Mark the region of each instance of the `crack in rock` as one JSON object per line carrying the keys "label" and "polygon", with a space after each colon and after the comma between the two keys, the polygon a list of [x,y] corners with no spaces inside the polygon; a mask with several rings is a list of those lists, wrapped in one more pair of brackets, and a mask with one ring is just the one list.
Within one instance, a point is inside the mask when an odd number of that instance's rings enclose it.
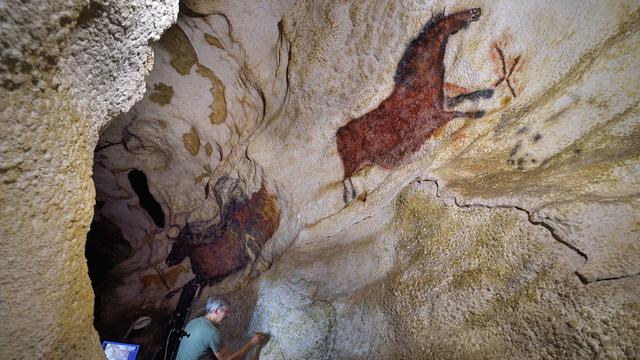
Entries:
{"label": "crack in rock", "polygon": [[[460,208],[482,208],[491,209],[495,208],[514,209],[521,211],[527,214],[527,219],[531,224],[544,227],[555,240],[572,250],[582,257],[585,264],[588,259],[588,255],[577,247],[564,239],[558,234],[553,226],[546,222],[533,220],[533,217],[530,211],[524,208],[514,205],[498,205],[492,206],[484,204],[462,204],[456,196],[450,193],[446,193],[437,180],[433,179],[421,179],[420,182],[430,182],[434,184],[436,188],[435,196],[440,199],[445,200],[451,200],[454,205]],[[592,279],[587,277],[576,270],[575,274],[581,281],[584,284],[605,280],[610,280],[633,276],[635,275],[622,276],[613,278]]]}

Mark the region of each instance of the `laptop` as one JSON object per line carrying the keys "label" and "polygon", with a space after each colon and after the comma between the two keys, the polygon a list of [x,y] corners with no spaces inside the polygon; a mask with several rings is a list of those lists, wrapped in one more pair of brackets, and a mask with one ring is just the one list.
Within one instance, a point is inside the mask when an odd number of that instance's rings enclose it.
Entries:
{"label": "laptop", "polygon": [[136,360],[140,346],[141,345],[124,343],[109,341],[103,341],[102,345],[107,359],[110,360]]}

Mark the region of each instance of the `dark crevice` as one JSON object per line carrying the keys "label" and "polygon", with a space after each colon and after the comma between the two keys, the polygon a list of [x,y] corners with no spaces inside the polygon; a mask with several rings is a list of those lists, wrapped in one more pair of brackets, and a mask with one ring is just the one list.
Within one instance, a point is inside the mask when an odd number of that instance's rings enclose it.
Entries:
{"label": "dark crevice", "polygon": [[165,223],[165,215],[160,205],[149,191],[147,178],[143,171],[134,169],[128,173],[128,178],[132,187],[139,199],[141,207],[147,212],[157,226],[164,229]]}
{"label": "dark crevice", "polygon": [[94,321],[99,318],[100,312],[101,288],[112,268],[117,264],[127,259],[131,254],[132,249],[129,243],[124,237],[119,227],[105,218],[94,218],[91,224],[87,237],[85,248],[85,256],[87,260],[88,272],[95,295],[94,312]]}
{"label": "dark crevice", "polygon": [[611,281],[640,276],[640,273],[632,274],[626,274],[618,276],[605,277],[601,278],[597,278],[595,279],[587,277],[581,273],[577,271],[575,273],[579,278],[582,282],[583,284],[587,284],[597,282],[607,281]]}
{"label": "dark crevice", "polygon": [[83,7],[77,19],[77,27],[81,27],[86,26],[90,22],[95,19],[99,18],[105,10],[105,6],[98,2],[93,1]]}
{"label": "dark crevice", "polygon": [[196,12],[192,10],[181,1],[179,5],[179,11],[180,15],[183,15],[192,18],[203,18],[210,15],[201,14]]}

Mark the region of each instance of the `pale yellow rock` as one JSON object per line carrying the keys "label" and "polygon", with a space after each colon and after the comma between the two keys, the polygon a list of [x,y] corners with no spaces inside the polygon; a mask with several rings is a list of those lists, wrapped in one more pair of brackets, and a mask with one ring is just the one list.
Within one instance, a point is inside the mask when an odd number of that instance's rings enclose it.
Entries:
{"label": "pale yellow rock", "polygon": [[63,5],[44,2],[26,4],[6,3],[1,7],[3,48],[0,60],[0,121],[3,129],[0,151],[0,251],[3,255],[0,261],[0,312],[2,316],[0,359],[105,359],[98,335],[93,326],[94,297],[87,271],[85,242],[95,203],[95,189],[92,180],[93,151],[97,141],[99,129],[117,114],[128,110],[144,93],[144,78],[153,59],[149,41],[158,39],[162,30],[170,25],[177,15],[177,3],[117,1],[107,6],[97,2],[67,1]]}
{"label": "pale yellow rock", "polygon": [[[91,295],[81,252],[92,206],[91,151],[107,116],[114,120],[101,131],[93,170],[100,216],[115,223],[131,246],[130,258],[115,265],[102,288],[99,331],[121,335],[139,313],[155,317],[142,345],[158,350],[162,334],[162,320],[175,309],[180,288],[193,277],[190,259],[170,268],[164,262],[181,229],[196,221],[219,223],[231,194],[253,194],[263,186],[276,196],[281,212],[279,227],[260,252],[248,248],[249,266],[204,289],[196,306],[202,306],[209,294],[227,293],[235,308],[223,331],[230,347],[256,330],[271,333],[260,358],[326,359],[635,358],[640,352],[637,334],[640,328],[639,153],[640,14],[638,1],[535,2],[527,1],[271,1],[184,1],[188,10],[154,48],[155,64],[146,81],[149,91],[158,83],[167,86],[146,96],[125,114],[131,103],[117,97],[106,66],[96,58],[97,76],[70,72],[77,60],[92,59],[93,53],[63,61],[60,92],[34,83],[11,94],[2,116],[9,125],[2,149],[3,250],[3,304],[10,304],[10,335],[43,340],[37,358],[60,358],[59,354],[99,353],[96,334],[91,331]],[[388,169],[370,165],[343,182],[343,163],[336,146],[337,129],[378,107],[393,90],[397,65],[411,41],[431,18],[476,7],[483,12],[477,20],[449,37],[444,60],[444,95],[452,97],[464,91],[491,90],[493,96],[443,105],[450,111],[486,111],[480,119],[457,118],[439,129],[400,166]],[[145,211],[126,176],[132,168],[146,173],[150,192],[166,213],[167,226],[158,228]],[[30,83],[29,70],[3,77],[9,87]],[[55,305],[56,314],[21,317],[44,303]],[[37,322],[58,330],[51,338],[34,329]],[[12,339],[3,351],[15,359],[20,343]],[[231,184],[214,196],[212,188],[220,178]],[[140,51],[140,67],[151,65],[151,54]],[[52,297],[26,297],[24,287]],[[101,84],[79,97],[85,82]],[[142,74],[131,79],[142,86]],[[34,71],[52,71],[43,64]]]}

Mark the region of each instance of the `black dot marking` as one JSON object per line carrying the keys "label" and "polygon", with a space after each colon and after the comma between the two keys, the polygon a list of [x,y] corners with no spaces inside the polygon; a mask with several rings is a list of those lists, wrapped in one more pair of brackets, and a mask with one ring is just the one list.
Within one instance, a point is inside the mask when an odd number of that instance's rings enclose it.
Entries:
{"label": "black dot marking", "polygon": [[521,144],[519,143],[514,146],[514,147],[511,151],[509,156],[512,157],[515,155],[521,146]]}

